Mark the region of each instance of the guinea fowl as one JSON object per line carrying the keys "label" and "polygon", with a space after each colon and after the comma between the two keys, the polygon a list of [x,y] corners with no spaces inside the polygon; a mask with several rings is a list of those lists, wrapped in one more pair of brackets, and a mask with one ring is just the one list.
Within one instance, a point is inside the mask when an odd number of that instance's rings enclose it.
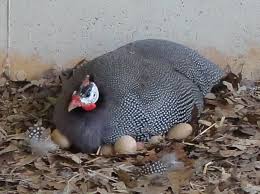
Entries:
{"label": "guinea fowl", "polygon": [[133,42],[107,53],[92,60],[75,69],[70,77],[62,83],[62,90],[54,111],[54,122],[57,128],[63,135],[67,137],[71,144],[82,152],[95,152],[101,144],[114,144],[117,139],[124,135],[129,135],[133,137],[138,141],[147,141],[151,136],[166,134],[170,128],[179,123],[191,121],[192,111],[195,106],[200,113],[203,108],[203,98],[219,80],[223,77],[224,73],[217,65],[200,55],[194,50],[180,44],[165,40],[151,39],[146,39]]}

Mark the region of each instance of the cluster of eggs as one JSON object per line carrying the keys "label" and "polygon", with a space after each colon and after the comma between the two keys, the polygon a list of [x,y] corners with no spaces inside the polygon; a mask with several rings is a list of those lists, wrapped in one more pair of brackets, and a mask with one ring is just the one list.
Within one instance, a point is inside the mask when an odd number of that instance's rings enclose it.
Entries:
{"label": "cluster of eggs", "polygon": [[[135,139],[132,137],[128,135],[124,135],[117,140],[114,145],[103,145],[100,150],[100,154],[108,156],[108,155],[121,154],[132,154],[136,152],[143,144],[139,143],[137,143]],[[170,139],[181,140],[186,138],[191,134],[193,129],[191,125],[186,123],[180,123],[175,126],[168,131],[167,138]],[[70,144],[67,138],[63,136],[57,129],[53,131],[51,136],[53,141],[57,144],[62,148],[69,148]],[[153,136],[151,139],[151,143],[160,141],[160,136]]]}
{"label": "cluster of eggs", "polygon": [[[135,153],[138,149],[139,145],[141,147],[142,145],[136,142],[136,141],[133,137],[126,135],[119,138],[114,145],[106,145],[102,146],[101,151],[100,151],[102,155],[112,155],[116,153],[121,154],[128,154]],[[181,123],[179,124],[178,124],[169,130],[167,137],[169,139],[181,140],[186,138],[191,134],[193,130],[191,125],[186,123]],[[161,137],[162,136],[154,136],[149,140],[151,140],[150,143],[155,143],[160,141]]]}
{"label": "cluster of eggs", "polygon": [[[63,149],[68,149],[71,145],[68,139],[57,129],[53,130],[50,134],[50,131],[41,126],[36,125],[29,128],[26,133],[27,139],[33,151],[34,152],[38,152],[43,153],[47,152],[51,150],[55,150],[57,146]],[[117,140],[114,145],[104,145],[100,148],[98,153],[105,156],[109,156],[117,154],[133,154],[140,150],[144,149],[144,143],[140,142],[136,142],[134,138],[128,135],[124,135]],[[167,135],[167,139],[172,139],[181,140],[187,138],[192,132],[192,125],[185,123],[180,123],[170,129]],[[153,136],[149,141],[150,144],[157,144],[164,138],[161,136]]]}

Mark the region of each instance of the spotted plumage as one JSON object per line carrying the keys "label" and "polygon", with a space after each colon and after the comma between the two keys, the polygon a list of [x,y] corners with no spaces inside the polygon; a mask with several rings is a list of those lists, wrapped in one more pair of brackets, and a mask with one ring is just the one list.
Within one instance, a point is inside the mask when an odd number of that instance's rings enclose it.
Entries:
{"label": "spotted plumage", "polygon": [[44,127],[35,125],[36,126],[33,126],[29,127],[29,128],[26,132],[26,136],[30,141],[34,141],[38,142],[43,141],[47,138],[46,136],[45,129]]}
{"label": "spotted plumage", "polygon": [[158,174],[163,174],[166,170],[167,172],[167,165],[160,161],[157,161],[153,162],[146,164],[139,169],[138,170],[138,175],[143,176],[143,175]]}
{"label": "spotted plumage", "polygon": [[29,128],[26,132],[25,135],[26,138],[25,139],[28,144],[28,146],[33,154],[44,155],[50,152],[56,151],[58,149],[58,145],[55,144],[51,139],[50,134],[50,130],[43,127],[43,126],[36,124],[34,126],[30,127]]}
{"label": "spotted plumage", "polygon": [[151,162],[146,164],[138,169],[138,174],[142,176],[142,175],[159,174],[163,174],[164,172],[173,170],[180,169],[184,167],[184,163],[183,162],[178,160],[175,153],[174,152],[172,153],[166,153],[157,161]]}
{"label": "spotted plumage", "polygon": [[[135,138],[139,141],[146,141],[152,136],[165,134],[168,130],[176,124],[182,122],[188,122],[191,118],[191,113],[194,106],[196,106],[200,112],[203,108],[203,97],[219,80],[223,76],[223,72],[213,63],[201,56],[195,51],[184,46],[170,41],[162,40],[149,39],[132,42],[92,60],[75,69],[71,77],[64,81],[61,94],[57,102],[54,113],[54,122],[56,126],[70,141],[75,147],[84,152],[94,152],[102,143],[114,143],[121,135],[129,135]],[[73,91],[78,90],[86,75],[92,75],[95,83],[99,91],[99,98],[93,111],[85,111],[81,108],[77,108],[70,112],[67,111]]]}

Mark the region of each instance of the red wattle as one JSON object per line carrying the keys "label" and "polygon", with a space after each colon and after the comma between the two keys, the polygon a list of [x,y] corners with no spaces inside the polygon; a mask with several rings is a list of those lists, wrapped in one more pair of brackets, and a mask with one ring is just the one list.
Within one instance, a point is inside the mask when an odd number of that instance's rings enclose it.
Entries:
{"label": "red wattle", "polygon": [[96,104],[94,103],[86,105],[82,105],[82,108],[87,111],[91,111],[95,109],[96,108]]}

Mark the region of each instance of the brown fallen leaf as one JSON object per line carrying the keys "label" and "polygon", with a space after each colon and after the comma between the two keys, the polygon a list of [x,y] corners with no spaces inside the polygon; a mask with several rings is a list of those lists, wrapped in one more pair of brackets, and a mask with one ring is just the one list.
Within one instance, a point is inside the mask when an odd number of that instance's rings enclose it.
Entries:
{"label": "brown fallen leaf", "polygon": [[255,128],[250,126],[243,126],[241,125],[238,129],[234,131],[234,135],[239,137],[247,135],[248,136],[254,136],[256,133],[257,132]]}
{"label": "brown fallen leaf", "polygon": [[56,168],[50,168],[50,167],[46,165],[46,163],[42,161],[42,158],[39,158],[34,161],[34,166],[38,169],[42,171],[53,172],[57,171],[56,170]]}
{"label": "brown fallen leaf", "polygon": [[119,178],[119,180],[123,181],[125,184],[126,185],[130,188],[133,188],[137,186],[137,182],[134,178],[133,180],[132,177],[126,172],[120,169],[116,171],[117,174]]}
{"label": "brown fallen leaf", "polygon": [[53,194],[53,190],[47,190],[41,189],[37,191],[37,194]]}
{"label": "brown fallen leaf", "polygon": [[221,179],[221,181],[225,182],[226,181],[231,177],[231,174],[226,172],[224,168],[222,168]]}
{"label": "brown fallen leaf", "polygon": [[16,162],[16,167],[19,167],[24,166],[31,163],[39,157],[34,155],[33,155],[29,155],[27,156],[21,160],[17,163]]}
{"label": "brown fallen leaf", "polygon": [[10,122],[14,122],[22,120],[25,120],[26,118],[26,116],[17,114],[12,114],[14,115],[10,115],[5,118]]}
{"label": "brown fallen leaf", "polygon": [[[108,194],[108,193],[105,189],[101,188],[98,187],[95,193],[98,194]],[[93,193],[94,193],[94,192],[93,191]]]}
{"label": "brown fallen leaf", "polygon": [[49,185],[49,186],[54,188],[58,190],[64,190],[65,186],[66,188],[66,183],[64,182],[48,181],[47,185]]}
{"label": "brown fallen leaf", "polygon": [[77,193],[81,192],[80,191],[80,190],[76,185],[77,182],[81,179],[82,179],[82,176],[79,174],[77,174],[73,176],[68,180],[66,185],[64,189],[63,188],[63,193],[66,194],[72,193],[73,191]]}
{"label": "brown fallen leaf", "polygon": [[10,161],[14,161],[14,158],[12,152],[7,152],[9,153],[2,154],[0,157],[0,165],[1,167],[4,163],[5,161],[8,165],[10,162]]}
{"label": "brown fallen leaf", "polygon": [[25,186],[19,185],[18,184],[17,188],[16,188],[18,193],[21,194],[26,194],[31,192],[30,189],[23,187]]}
{"label": "brown fallen leaf", "polygon": [[81,164],[82,162],[82,161],[78,156],[73,154],[71,157],[72,160],[78,164]]}
{"label": "brown fallen leaf", "polygon": [[112,186],[115,188],[113,190],[117,192],[124,193],[128,193],[127,190],[127,188],[124,182],[120,181],[122,182],[112,183]]}
{"label": "brown fallen leaf", "polygon": [[3,87],[7,82],[6,78],[2,77],[0,77],[0,87]]}
{"label": "brown fallen leaf", "polygon": [[232,105],[230,105],[228,106],[216,107],[215,110],[215,115],[219,117],[219,118],[223,117],[223,116],[227,118],[227,117],[232,118],[237,118],[239,117],[234,110]]}
{"label": "brown fallen leaf", "polygon": [[0,126],[0,141],[5,140],[3,139],[7,139],[5,138],[8,136],[6,131]]}
{"label": "brown fallen leaf", "polygon": [[66,153],[64,154],[59,154],[59,156],[60,156],[67,159],[71,160],[76,163],[79,164],[83,163],[82,162],[82,161],[78,155],[76,154]]}
{"label": "brown fallen leaf", "polygon": [[240,139],[236,141],[235,144],[236,144],[252,147],[260,147],[260,140],[250,139]]}
{"label": "brown fallen leaf", "polygon": [[164,192],[168,189],[169,185],[168,184],[164,185],[156,185],[154,182],[153,184],[151,179],[147,177],[148,178],[145,178],[138,180],[138,186],[131,189],[130,190],[136,193],[136,192],[142,194],[153,194],[166,193]]}
{"label": "brown fallen leaf", "polygon": [[44,81],[44,79],[39,79],[41,80],[33,80],[22,88],[18,89],[18,93],[19,92],[21,93],[33,86],[36,86],[41,87],[43,85]]}
{"label": "brown fallen leaf", "polygon": [[187,169],[183,170],[175,171],[167,173],[167,176],[171,185],[172,190],[176,193],[179,193],[181,188],[181,186],[185,185],[185,183],[187,183],[192,175],[193,172],[192,169]]}
{"label": "brown fallen leaf", "polygon": [[259,194],[260,192],[260,186],[258,185],[253,185],[249,183],[246,181],[242,181],[241,185],[243,190],[248,193],[251,194]]}
{"label": "brown fallen leaf", "polygon": [[5,141],[18,140],[24,140],[25,138],[25,134],[23,133],[18,133],[20,134],[9,135],[7,140]]}
{"label": "brown fallen leaf", "polygon": [[244,153],[244,151],[230,150],[220,150],[219,152],[222,157],[233,157],[231,156],[236,157]]}
{"label": "brown fallen leaf", "polygon": [[206,194],[206,193],[201,191],[195,190],[189,190],[189,192],[187,193],[192,194]]}
{"label": "brown fallen leaf", "polygon": [[87,183],[83,182],[81,182],[79,187],[80,187],[82,193],[87,193],[88,191],[88,187]]}
{"label": "brown fallen leaf", "polygon": [[16,146],[12,144],[9,145],[9,146],[0,151],[0,155],[4,154],[5,153],[12,152],[18,150],[17,146]]}

